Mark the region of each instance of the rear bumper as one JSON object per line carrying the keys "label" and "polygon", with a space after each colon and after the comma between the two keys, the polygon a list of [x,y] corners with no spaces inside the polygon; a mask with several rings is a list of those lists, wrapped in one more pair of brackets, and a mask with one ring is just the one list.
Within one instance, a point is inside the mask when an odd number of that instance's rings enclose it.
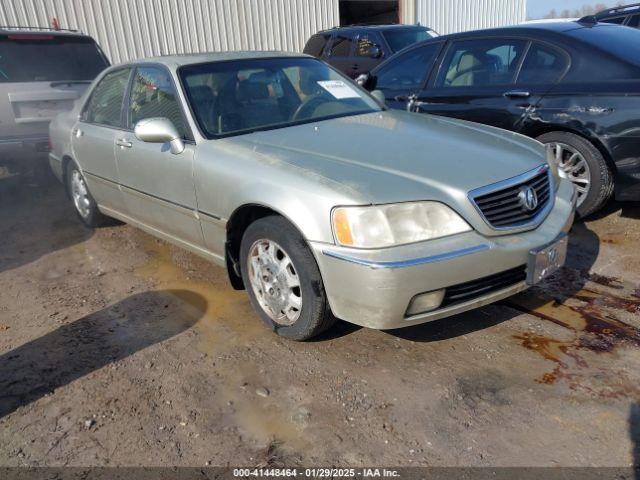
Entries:
{"label": "rear bumper", "polygon": [[473,231],[451,237],[388,249],[369,251],[342,248],[334,245],[310,243],[318,263],[332,310],[338,318],[370,328],[387,329],[405,327],[439,319],[500,300],[528,288],[522,280],[465,301],[422,314],[406,316],[407,309],[412,299],[417,295],[467,283],[526,265],[530,251],[548,244],[562,234],[568,232],[573,222],[576,197],[574,187],[567,182],[561,182],[554,207],[542,224],[532,231],[495,237],[485,237]]}

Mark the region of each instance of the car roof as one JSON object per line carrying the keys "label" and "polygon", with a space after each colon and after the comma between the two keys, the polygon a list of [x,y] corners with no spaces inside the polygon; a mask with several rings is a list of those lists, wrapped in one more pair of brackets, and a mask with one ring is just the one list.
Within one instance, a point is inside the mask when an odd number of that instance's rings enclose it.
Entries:
{"label": "car roof", "polygon": [[8,26],[0,25],[0,34],[22,34],[35,35],[39,34],[51,36],[58,36],[91,37],[78,30],[66,29],[61,29],[57,30],[43,27],[17,26]]}
{"label": "car roof", "polygon": [[364,30],[380,31],[383,30],[404,29],[423,28],[421,29],[432,30],[428,27],[417,24],[415,25],[403,24],[354,24],[352,25],[338,26],[317,32],[320,33],[329,33],[345,31]]}
{"label": "car roof", "polygon": [[308,55],[299,53],[278,51],[231,51],[227,52],[218,52],[189,54],[167,55],[138,59],[125,64],[134,65],[142,63],[156,63],[163,64],[169,67],[177,68],[181,66],[195,64],[214,62],[219,62],[237,60],[245,60],[271,58],[298,58],[302,57],[311,58],[315,58]]}
{"label": "car roof", "polygon": [[640,3],[636,3],[632,4],[624,5],[605,9],[593,15],[597,18],[603,18],[611,16],[619,16],[628,15],[634,13],[638,13],[640,10]]}

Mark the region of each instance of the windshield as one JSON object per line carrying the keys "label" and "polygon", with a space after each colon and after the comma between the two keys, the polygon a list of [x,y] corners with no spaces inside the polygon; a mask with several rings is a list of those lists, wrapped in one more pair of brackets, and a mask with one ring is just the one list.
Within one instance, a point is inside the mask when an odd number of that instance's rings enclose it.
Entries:
{"label": "windshield", "polygon": [[278,128],[343,116],[362,114],[382,110],[378,104],[349,80],[319,61],[311,58],[272,58],[208,63],[183,67],[179,71],[182,83],[195,117],[204,134],[209,138],[245,133],[257,130]]}
{"label": "windshield", "polygon": [[397,52],[410,45],[432,38],[433,36],[428,28],[411,28],[409,29],[393,29],[384,31],[383,34],[387,43],[393,52]]}
{"label": "windshield", "polygon": [[92,80],[105,68],[109,65],[96,44],[91,38],[56,35],[15,33],[17,34],[0,35],[0,83],[17,82],[63,81],[80,80]]}

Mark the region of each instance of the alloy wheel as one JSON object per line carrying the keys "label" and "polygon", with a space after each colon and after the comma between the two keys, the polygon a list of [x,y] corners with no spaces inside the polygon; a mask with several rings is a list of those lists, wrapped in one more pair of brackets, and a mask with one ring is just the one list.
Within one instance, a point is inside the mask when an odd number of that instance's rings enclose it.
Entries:
{"label": "alloy wheel", "polygon": [[275,323],[286,326],[290,326],[298,320],[302,309],[302,301],[300,281],[292,260],[280,245],[270,239],[260,239],[253,243],[249,251],[247,262],[249,280],[254,293],[262,309]]}
{"label": "alloy wheel", "polygon": [[558,167],[561,176],[571,181],[575,186],[578,193],[577,206],[581,205],[589,192],[591,184],[591,174],[589,166],[583,155],[575,148],[563,143],[557,142],[549,144],[554,154],[554,159]]}
{"label": "alloy wheel", "polygon": [[88,190],[84,179],[78,170],[73,170],[71,178],[71,193],[75,207],[82,218],[87,218],[90,214],[90,200]]}

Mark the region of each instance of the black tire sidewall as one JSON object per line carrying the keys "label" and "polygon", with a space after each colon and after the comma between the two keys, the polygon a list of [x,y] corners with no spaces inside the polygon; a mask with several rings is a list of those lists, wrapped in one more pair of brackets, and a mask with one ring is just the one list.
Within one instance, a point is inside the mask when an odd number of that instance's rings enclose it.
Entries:
{"label": "black tire sidewall", "polygon": [[[306,340],[316,335],[330,326],[326,316],[330,315],[321,275],[314,257],[302,236],[292,224],[282,217],[274,215],[262,218],[252,223],[245,232],[242,239],[240,253],[240,259],[243,282],[249,295],[252,306],[267,326],[279,335],[294,340]],[[299,318],[293,325],[287,326],[281,325],[273,321],[262,308],[256,297],[248,277],[248,257],[251,246],[259,239],[268,239],[274,241],[284,249],[291,260],[300,280],[302,307]]]}
{"label": "black tire sidewall", "polygon": [[600,151],[588,140],[578,135],[567,132],[552,132],[538,136],[537,140],[544,144],[555,143],[563,143],[577,150],[583,157],[587,163],[590,171],[591,180],[589,191],[581,205],[577,209],[578,214],[582,217],[587,216],[601,208],[611,195],[613,190],[613,183],[610,169],[605,159]]}

